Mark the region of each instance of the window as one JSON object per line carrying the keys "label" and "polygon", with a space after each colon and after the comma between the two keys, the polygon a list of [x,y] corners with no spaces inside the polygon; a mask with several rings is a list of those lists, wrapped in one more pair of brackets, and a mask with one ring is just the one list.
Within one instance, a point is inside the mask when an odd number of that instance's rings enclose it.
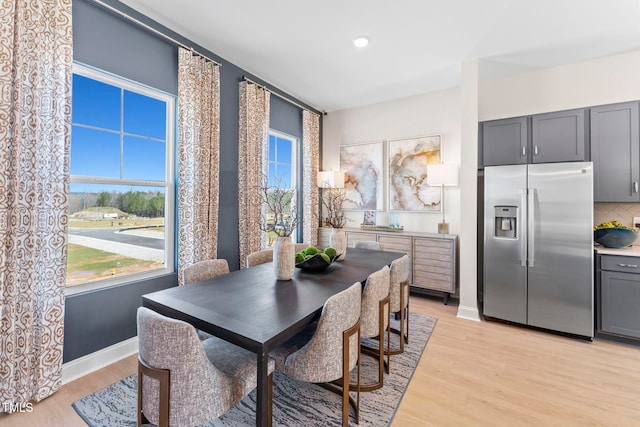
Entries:
{"label": "window", "polygon": [[173,271],[174,247],[174,174],[173,168],[175,105],[175,97],[139,84],[74,63],[72,102],[72,127],[70,165],[71,177],[67,287],[98,282],[100,286],[115,284]]}
{"label": "window", "polygon": [[[296,201],[299,195],[297,188],[297,138],[274,130],[270,130],[269,135],[268,164],[268,185],[271,187],[277,187],[283,189],[293,189],[295,194],[293,197],[294,203],[289,206],[294,206],[298,204]],[[267,247],[271,247],[275,244],[276,234],[270,231],[267,235]],[[295,241],[297,230],[293,230],[292,235]],[[273,216],[267,211],[267,221]],[[281,224],[274,224],[275,228],[283,225]]]}

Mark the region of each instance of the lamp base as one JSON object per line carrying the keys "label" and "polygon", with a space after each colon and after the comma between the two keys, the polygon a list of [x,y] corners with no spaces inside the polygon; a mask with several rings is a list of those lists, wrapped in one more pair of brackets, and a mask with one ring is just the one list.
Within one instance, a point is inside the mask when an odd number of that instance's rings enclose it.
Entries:
{"label": "lamp base", "polygon": [[442,223],[438,223],[438,233],[441,234],[449,234],[449,224],[445,222],[440,222]]}

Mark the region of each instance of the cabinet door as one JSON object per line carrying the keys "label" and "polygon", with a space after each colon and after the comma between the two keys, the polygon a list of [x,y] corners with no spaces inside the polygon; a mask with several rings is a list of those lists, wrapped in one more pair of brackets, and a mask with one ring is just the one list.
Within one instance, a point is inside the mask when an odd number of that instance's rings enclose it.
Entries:
{"label": "cabinet door", "polygon": [[636,202],[640,201],[638,186],[640,179],[640,153],[639,110],[637,101],[591,108],[591,154],[594,165],[594,202]]}
{"label": "cabinet door", "polygon": [[414,238],[413,259],[413,279],[412,286],[427,289],[441,291],[449,293],[454,293],[456,289],[455,262],[455,241],[451,240],[424,238],[418,238]]}
{"label": "cabinet door", "polygon": [[585,119],[585,109],[578,109],[544,114],[534,115],[532,119],[532,163],[542,163],[572,161],[584,161],[589,160],[587,155],[586,144]]}
{"label": "cabinet door", "polygon": [[413,283],[412,274],[411,261],[413,257],[412,250],[412,238],[405,236],[393,236],[381,234],[382,235],[378,235],[378,242],[383,246],[383,250],[387,251],[400,252],[404,253],[408,255],[410,260],[409,279],[409,283]]}
{"label": "cabinet door", "polygon": [[482,146],[483,166],[522,164],[527,164],[527,117],[515,118],[491,121],[482,123]]}
{"label": "cabinet door", "polygon": [[629,337],[640,338],[640,274],[601,271],[601,293],[600,297],[601,323],[602,332],[612,333]]}

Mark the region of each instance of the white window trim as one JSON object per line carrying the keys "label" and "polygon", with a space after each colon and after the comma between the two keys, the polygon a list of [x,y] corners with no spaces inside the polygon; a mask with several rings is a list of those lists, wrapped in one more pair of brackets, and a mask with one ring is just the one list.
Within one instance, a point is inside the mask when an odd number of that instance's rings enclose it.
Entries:
{"label": "white window trim", "polygon": [[[301,163],[299,161],[298,156],[300,141],[298,137],[289,134],[270,128],[268,133],[278,138],[288,139],[292,142],[291,155],[291,166],[293,170],[291,178],[291,187],[296,189],[296,197],[295,201],[296,203],[295,207],[298,209],[302,189],[298,186],[298,176],[300,172],[300,167]],[[295,243],[297,243],[298,238],[298,234],[299,227],[302,225],[301,222],[291,235]],[[268,166],[271,162],[267,158],[267,171],[269,170]]]}
{"label": "white window trim", "polygon": [[176,118],[175,113],[176,99],[174,95],[150,87],[80,63],[74,62],[73,67],[73,73],[153,98],[163,100],[166,104],[166,164],[167,172],[166,181],[124,179],[96,177],[88,176],[70,176],[70,183],[111,184],[138,186],[165,187],[165,259],[164,263],[166,267],[114,278],[110,278],[65,288],[65,295],[68,296],[93,290],[131,283],[173,273],[175,269],[175,189],[175,172]]}

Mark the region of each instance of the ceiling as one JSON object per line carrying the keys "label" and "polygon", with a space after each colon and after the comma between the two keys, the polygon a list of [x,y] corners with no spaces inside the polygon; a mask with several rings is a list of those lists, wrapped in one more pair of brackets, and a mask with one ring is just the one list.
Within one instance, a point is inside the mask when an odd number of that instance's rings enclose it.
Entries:
{"label": "ceiling", "polygon": [[[582,61],[640,48],[640,0],[330,0],[316,1],[286,0],[179,0],[120,0],[126,4],[276,87],[320,110],[329,112],[454,87],[460,84],[461,63],[479,58],[480,77],[484,79],[532,69]],[[367,48],[355,48],[350,40],[359,35],[370,36],[371,42]]]}

